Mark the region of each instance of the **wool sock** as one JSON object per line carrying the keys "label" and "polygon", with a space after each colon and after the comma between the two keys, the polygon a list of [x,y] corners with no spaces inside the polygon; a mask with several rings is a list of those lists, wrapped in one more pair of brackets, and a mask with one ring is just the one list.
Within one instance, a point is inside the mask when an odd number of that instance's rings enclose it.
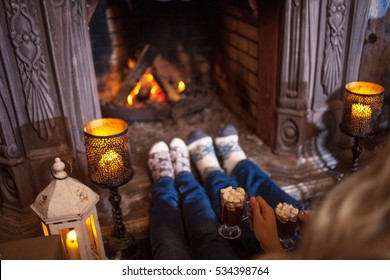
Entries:
{"label": "wool sock", "polygon": [[187,146],[183,140],[179,138],[175,138],[169,143],[170,149],[170,155],[174,171],[176,176],[180,174],[180,173],[184,171],[191,172],[189,153]]}
{"label": "wool sock", "polygon": [[222,158],[223,162],[223,166],[229,176],[237,163],[247,158],[244,152],[238,142],[238,131],[233,125],[229,124],[222,130],[219,136],[215,140],[216,149],[218,154]]}
{"label": "wool sock", "polygon": [[216,156],[213,143],[212,138],[202,131],[200,130],[195,130],[188,135],[187,141],[187,145],[192,159],[197,169],[203,180],[205,180],[210,173],[214,171],[219,170],[223,171],[219,163],[217,156]]}
{"label": "wool sock", "polygon": [[174,178],[174,172],[172,164],[168,145],[165,142],[162,141],[155,143],[152,147],[149,152],[148,165],[153,178],[154,182],[158,181],[162,177],[169,177]]}

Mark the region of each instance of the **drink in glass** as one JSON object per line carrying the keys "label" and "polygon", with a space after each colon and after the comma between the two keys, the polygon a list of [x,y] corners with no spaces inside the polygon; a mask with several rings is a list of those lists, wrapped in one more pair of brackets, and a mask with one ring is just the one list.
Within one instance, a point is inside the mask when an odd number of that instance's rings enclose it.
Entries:
{"label": "drink in glass", "polygon": [[239,224],[243,218],[244,214],[244,208],[246,204],[247,195],[244,189],[240,187],[234,187],[230,186],[220,190],[221,210],[221,214],[222,224],[218,230],[221,236],[228,239],[233,239],[238,238],[241,234],[241,230]]}
{"label": "drink in glass", "polygon": [[294,205],[283,202],[278,204],[275,209],[276,220],[277,222],[277,228],[280,241],[285,251],[291,251],[295,246],[295,242],[293,237],[298,227],[298,217],[299,209],[294,206]]}

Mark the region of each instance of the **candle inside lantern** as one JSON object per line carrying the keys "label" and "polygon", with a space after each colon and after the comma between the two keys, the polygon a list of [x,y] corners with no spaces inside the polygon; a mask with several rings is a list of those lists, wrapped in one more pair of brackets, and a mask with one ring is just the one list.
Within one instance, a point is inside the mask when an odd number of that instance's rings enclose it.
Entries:
{"label": "candle inside lantern", "polygon": [[372,111],[369,105],[367,105],[356,103],[358,104],[352,104],[352,108],[351,115],[353,118],[364,119],[370,119],[371,117]]}
{"label": "candle inside lantern", "polygon": [[101,158],[99,162],[99,172],[108,176],[116,174],[121,174],[119,173],[124,172],[124,166],[123,161],[120,155],[114,151],[112,150],[108,150]]}
{"label": "candle inside lantern", "polygon": [[130,180],[133,174],[133,169],[131,168],[130,153],[130,144],[128,140],[128,126],[126,122],[119,119],[108,118],[106,119],[100,119],[92,121],[86,124],[84,128],[84,133],[86,145],[86,149],[88,164],[89,177],[93,183],[99,184],[109,187],[124,183]]}
{"label": "candle inside lantern", "polygon": [[367,137],[376,133],[379,127],[380,118],[383,104],[384,88],[377,84],[369,82],[355,81],[347,84],[345,88],[344,99],[344,107],[341,125],[343,132],[351,136],[358,137]]}
{"label": "candle inside lantern", "polygon": [[78,246],[77,237],[75,230],[71,230],[67,233],[66,238],[66,247],[68,255],[68,259],[73,260],[79,260],[80,258],[80,254]]}

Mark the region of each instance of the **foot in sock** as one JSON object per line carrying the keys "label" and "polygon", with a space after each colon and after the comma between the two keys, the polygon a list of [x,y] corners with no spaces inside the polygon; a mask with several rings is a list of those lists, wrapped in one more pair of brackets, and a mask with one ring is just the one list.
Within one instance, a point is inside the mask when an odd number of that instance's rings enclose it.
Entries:
{"label": "foot in sock", "polygon": [[174,138],[169,144],[170,148],[170,155],[173,167],[175,174],[175,176],[177,176],[182,172],[184,171],[191,172],[189,153],[187,146],[182,139],[178,138]]}
{"label": "foot in sock", "polygon": [[195,130],[188,135],[187,141],[187,145],[191,155],[191,157],[203,180],[205,180],[210,173],[217,170],[223,171],[216,156],[213,143],[212,138],[202,131],[200,130]]}
{"label": "foot in sock", "polygon": [[222,130],[219,136],[215,139],[215,143],[218,154],[222,157],[223,162],[223,166],[229,176],[237,163],[247,158],[244,152],[238,142],[238,131],[233,125],[229,124]]}
{"label": "foot in sock", "polygon": [[174,172],[172,164],[168,145],[164,142],[160,141],[160,142],[155,143],[152,147],[149,152],[148,165],[153,178],[154,182],[158,181],[161,177],[169,177],[174,178]]}

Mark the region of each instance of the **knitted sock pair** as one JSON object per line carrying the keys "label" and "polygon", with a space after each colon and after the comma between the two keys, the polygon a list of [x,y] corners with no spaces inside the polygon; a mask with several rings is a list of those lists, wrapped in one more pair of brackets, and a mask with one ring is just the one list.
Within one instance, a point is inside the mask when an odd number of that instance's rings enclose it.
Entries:
{"label": "knitted sock pair", "polygon": [[183,171],[191,172],[189,154],[203,180],[212,172],[218,170],[223,170],[218,160],[214,147],[215,144],[218,154],[222,158],[223,166],[229,176],[237,163],[246,158],[245,154],[238,142],[238,133],[236,129],[233,125],[227,125],[216,139],[214,144],[211,137],[199,129],[194,131],[188,136],[187,142],[188,146],[180,138],[176,138],[171,141],[169,147],[165,142],[161,141],[153,145],[149,153],[148,165],[154,181],[156,181],[162,177],[169,177],[173,178]]}
{"label": "knitted sock pair", "polygon": [[187,147],[183,140],[179,138],[175,138],[170,142],[169,147],[166,143],[162,141],[155,143],[150,150],[149,154],[148,165],[152,175],[152,177],[155,182],[162,177],[169,177],[173,178],[183,171],[191,172],[190,161],[189,156],[189,152]]}
{"label": "knitted sock pair", "polygon": [[187,142],[191,157],[203,180],[212,172],[216,170],[222,170],[215,151],[214,146],[215,145],[217,153],[221,157],[223,165],[222,165],[228,175],[230,175],[236,164],[242,160],[247,158],[244,152],[238,142],[238,133],[236,129],[233,125],[227,125],[215,139],[214,144],[211,137],[202,131],[200,130],[196,130],[189,135]]}

